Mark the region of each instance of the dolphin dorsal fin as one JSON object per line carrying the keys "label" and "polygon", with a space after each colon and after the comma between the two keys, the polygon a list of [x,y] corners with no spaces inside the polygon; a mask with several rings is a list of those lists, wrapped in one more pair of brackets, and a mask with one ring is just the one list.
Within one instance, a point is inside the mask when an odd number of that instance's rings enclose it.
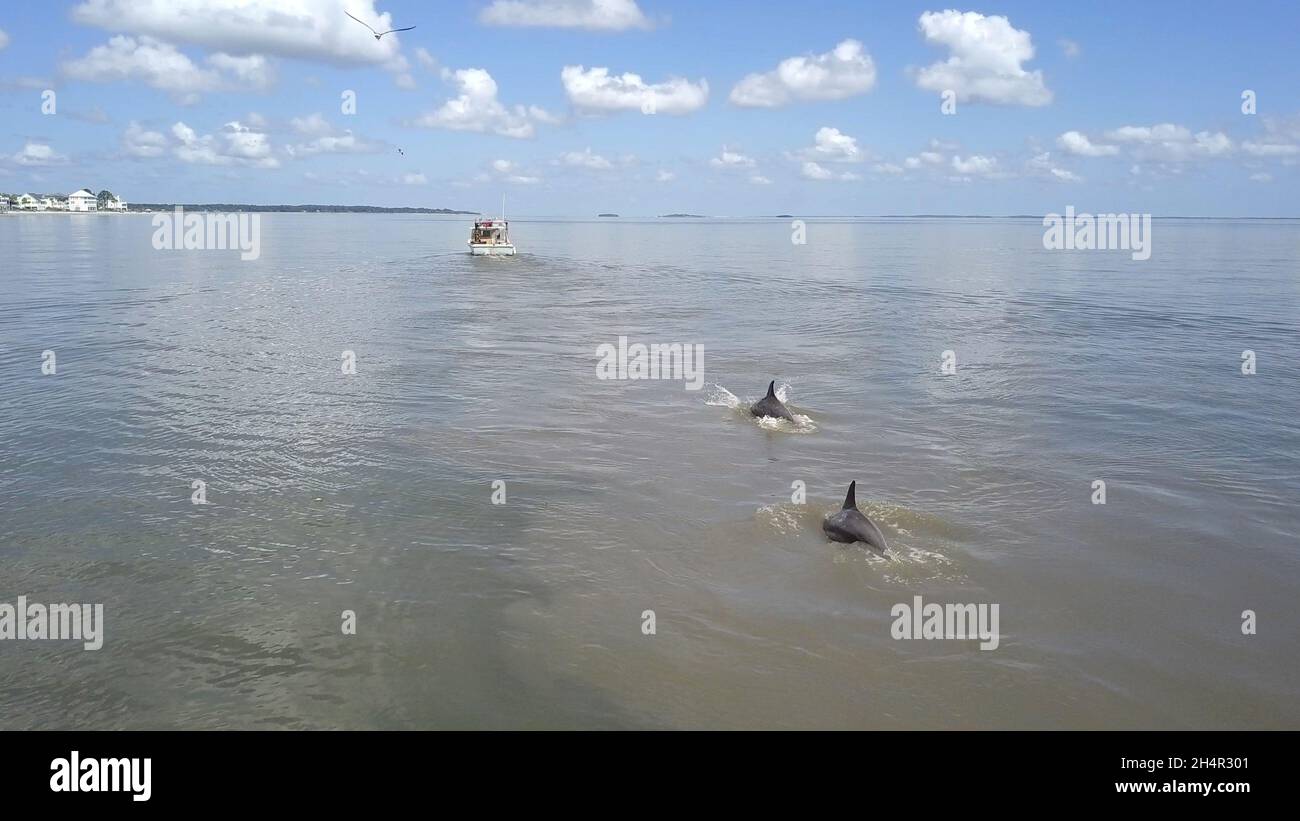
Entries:
{"label": "dolphin dorsal fin", "polygon": [[769,387],[766,396],[769,398],[775,398],[776,396],[774,388],[775,384],[774,380],[769,383]]}
{"label": "dolphin dorsal fin", "polygon": [[856,509],[855,491],[856,481],[854,480],[849,487],[843,504],[842,509]]}

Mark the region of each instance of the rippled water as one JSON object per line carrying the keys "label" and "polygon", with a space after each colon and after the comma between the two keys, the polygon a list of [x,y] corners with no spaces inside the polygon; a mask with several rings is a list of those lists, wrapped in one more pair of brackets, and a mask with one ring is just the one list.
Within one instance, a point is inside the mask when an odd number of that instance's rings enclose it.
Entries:
{"label": "rippled water", "polygon": [[[807,245],[792,245],[788,221],[514,221],[515,259],[469,258],[466,220],[395,215],[262,215],[261,259],[242,262],[231,252],[155,252],[148,216],[0,216],[0,601],[104,602],[108,639],[97,653],[61,642],[0,641],[0,725],[7,728],[858,727],[1300,727],[1300,513],[1300,313],[1300,222],[1156,220],[1153,258],[1137,263],[1124,253],[1044,251],[1037,220],[810,220]],[[680,381],[598,381],[596,347],[623,334],[634,341],[704,344],[705,390],[687,392]],[[999,603],[1001,643],[892,640],[890,608],[917,595],[931,602]],[[892,546],[888,557],[827,542],[819,527],[851,482]],[[774,379],[806,424],[763,427],[732,405],[758,399]],[[358,635],[341,635],[341,611],[356,611]],[[191,505],[192,480],[206,481],[208,505]],[[957,374],[940,374],[941,351],[956,351]],[[1242,635],[1242,610],[1257,613],[1258,635]],[[43,350],[56,351],[58,374],[41,375]],[[1241,375],[1244,349],[1257,353],[1258,374]],[[1107,482],[1107,505],[1091,504],[1093,480]],[[341,374],[342,351],[356,351],[357,374]],[[642,611],[655,610],[657,634],[642,634]],[[490,504],[496,479],[506,482],[507,504]],[[792,482],[806,483],[807,505],[792,503]]]}

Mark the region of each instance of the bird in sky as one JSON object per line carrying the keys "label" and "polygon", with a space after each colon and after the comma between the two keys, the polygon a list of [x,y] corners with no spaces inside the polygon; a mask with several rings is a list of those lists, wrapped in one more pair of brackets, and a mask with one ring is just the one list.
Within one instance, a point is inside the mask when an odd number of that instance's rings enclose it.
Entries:
{"label": "bird in sky", "polygon": [[345,14],[371,31],[378,42],[385,34],[413,30],[416,26],[402,28],[392,29],[381,33],[376,31],[368,24],[345,11]]}

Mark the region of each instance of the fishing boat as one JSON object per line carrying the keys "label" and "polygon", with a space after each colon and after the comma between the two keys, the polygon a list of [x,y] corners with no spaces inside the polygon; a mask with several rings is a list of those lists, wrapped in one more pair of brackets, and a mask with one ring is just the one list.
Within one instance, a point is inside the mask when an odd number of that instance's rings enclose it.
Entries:
{"label": "fishing boat", "polygon": [[471,255],[492,256],[510,256],[516,254],[516,248],[509,240],[509,225],[505,217],[505,200],[503,196],[502,218],[498,219],[476,219],[468,242]]}

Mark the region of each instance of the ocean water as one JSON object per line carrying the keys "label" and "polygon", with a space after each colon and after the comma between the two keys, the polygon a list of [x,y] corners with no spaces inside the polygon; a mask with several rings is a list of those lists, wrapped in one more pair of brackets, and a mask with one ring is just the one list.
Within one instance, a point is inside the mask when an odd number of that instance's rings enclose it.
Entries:
{"label": "ocean water", "polygon": [[[808,219],[806,245],[792,244],[789,220],[512,220],[516,258],[469,258],[466,217],[264,214],[258,260],[227,251],[155,251],[149,216],[0,216],[0,602],[102,602],[107,630],[102,650],[56,641],[0,641],[0,728],[1300,728],[1300,221],[1155,220],[1152,259],[1134,262],[1125,251],[1045,251],[1038,219]],[[598,380],[596,348],[619,339],[703,345],[704,388],[689,391],[681,380]],[[1000,641],[893,639],[893,607],[923,602],[998,604]],[[819,525],[856,479],[858,501],[891,543],[886,555],[826,541]],[[763,425],[743,411],[774,379],[801,422]],[[207,505],[192,505],[193,481],[205,481]],[[57,374],[41,374],[45,350],[56,352]],[[1244,350],[1255,352],[1257,373],[1241,373]],[[344,610],[356,613],[356,635],[341,631]],[[343,351],[355,352],[356,374],[342,374]],[[941,373],[942,352],[955,353],[956,373]],[[1095,480],[1106,482],[1106,504],[1093,504]],[[1254,612],[1255,634],[1243,634],[1243,611]]]}

